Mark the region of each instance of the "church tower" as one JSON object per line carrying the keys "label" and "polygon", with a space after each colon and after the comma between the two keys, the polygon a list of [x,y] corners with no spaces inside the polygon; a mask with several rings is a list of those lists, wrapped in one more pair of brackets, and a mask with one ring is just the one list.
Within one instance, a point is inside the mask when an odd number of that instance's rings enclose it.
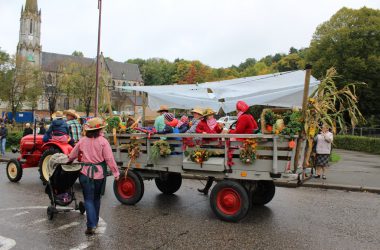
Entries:
{"label": "church tower", "polygon": [[25,9],[22,5],[21,12],[20,25],[19,38],[19,42],[17,46],[17,56],[39,67],[41,66],[41,61],[42,47],[40,43],[41,29],[41,10],[38,10],[37,0],[26,0]]}

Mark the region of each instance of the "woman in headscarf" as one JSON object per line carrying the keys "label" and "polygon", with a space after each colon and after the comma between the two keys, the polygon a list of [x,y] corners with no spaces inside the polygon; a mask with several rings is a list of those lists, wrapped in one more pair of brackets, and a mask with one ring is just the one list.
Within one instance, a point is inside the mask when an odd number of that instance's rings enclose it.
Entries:
{"label": "woman in headscarf", "polygon": [[69,163],[78,158],[83,166],[79,177],[79,180],[83,190],[83,194],[87,219],[87,228],[85,232],[86,234],[90,235],[94,234],[99,221],[100,203],[101,197],[104,193],[106,181],[107,166],[110,168],[114,176],[115,180],[118,180],[120,174],[113,155],[111,147],[107,139],[103,137],[102,130],[106,125],[102,119],[97,117],[89,120],[85,126],[84,125],[85,136],[80,139],[71,152],[69,156]]}
{"label": "woman in headscarf", "polygon": [[213,110],[208,108],[208,109],[205,110],[203,114],[203,118],[198,124],[196,129],[196,133],[209,134],[217,134],[222,132],[223,128],[223,124],[219,123],[217,123],[217,121],[214,117],[215,113],[216,114]]}
{"label": "woman in headscarf", "polygon": [[[222,132],[223,128],[224,125],[220,123],[217,123],[217,121],[214,117],[215,112],[211,109],[206,109],[203,114],[203,119],[201,120],[197,126],[196,131],[197,133],[208,134],[217,134]],[[198,191],[206,195],[208,194],[208,192],[212,185],[215,178],[210,176],[209,176],[206,184],[204,188],[202,189],[198,189]]]}
{"label": "woman in headscarf", "polygon": [[249,108],[248,104],[243,101],[238,101],[236,105],[237,115],[238,118],[236,124],[236,128],[229,131],[230,134],[253,134],[255,130],[259,129],[257,123],[252,115],[248,113]]}

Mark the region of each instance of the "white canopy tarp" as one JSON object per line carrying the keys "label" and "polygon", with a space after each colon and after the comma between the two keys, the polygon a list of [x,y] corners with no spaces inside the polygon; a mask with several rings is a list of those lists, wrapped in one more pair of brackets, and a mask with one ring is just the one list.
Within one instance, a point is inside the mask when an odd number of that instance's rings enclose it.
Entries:
{"label": "white canopy tarp", "polygon": [[[235,110],[235,105],[238,100],[242,100],[246,102],[250,105],[265,105],[283,107],[301,107],[304,86],[305,74],[305,70],[286,72],[236,79],[198,84],[173,85],[153,86],[132,86],[118,87],[127,90],[131,90],[140,91],[148,93],[148,104],[150,108],[154,110],[159,108],[159,106],[165,104],[172,108],[189,109],[196,107],[209,107],[218,110],[221,108],[227,113]],[[311,76],[309,94],[317,88],[319,81]]]}

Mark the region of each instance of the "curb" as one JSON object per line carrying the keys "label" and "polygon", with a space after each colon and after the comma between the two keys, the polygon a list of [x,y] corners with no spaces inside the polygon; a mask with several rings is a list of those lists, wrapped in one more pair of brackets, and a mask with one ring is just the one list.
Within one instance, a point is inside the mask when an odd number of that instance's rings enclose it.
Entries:
{"label": "curb", "polygon": [[359,192],[367,192],[380,194],[380,188],[371,187],[367,187],[352,185],[331,184],[325,183],[304,183],[300,186],[303,187],[319,188],[324,189],[330,189],[341,190]]}

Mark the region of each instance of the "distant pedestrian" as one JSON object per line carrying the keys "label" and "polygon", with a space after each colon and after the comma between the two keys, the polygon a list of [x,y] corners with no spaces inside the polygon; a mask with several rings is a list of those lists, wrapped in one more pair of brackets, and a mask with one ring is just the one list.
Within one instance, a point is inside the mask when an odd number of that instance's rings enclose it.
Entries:
{"label": "distant pedestrian", "polygon": [[24,132],[23,133],[23,137],[27,135],[33,134],[33,128],[32,130],[31,125],[30,123],[26,123],[25,126]]}
{"label": "distant pedestrian", "polygon": [[6,127],[5,124],[6,123],[1,123],[0,132],[0,140],[1,154],[3,158],[5,155],[6,144],[6,140],[8,132]]}
{"label": "distant pedestrian", "polygon": [[315,177],[320,178],[322,173],[322,178],[326,180],[326,172],[325,168],[329,166],[329,162],[331,151],[331,147],[333,140],[333,135],[330,131],[329,133],[329,128],[327,124],[323,124],[321,131],[316,137],[316,165],[317,169]]}
{"label": "distant pedestrian", "polygon": [[40,122],[39,124],[39,128],[38,135],[44,135],[46,132],[45,126],[43,122]]}

